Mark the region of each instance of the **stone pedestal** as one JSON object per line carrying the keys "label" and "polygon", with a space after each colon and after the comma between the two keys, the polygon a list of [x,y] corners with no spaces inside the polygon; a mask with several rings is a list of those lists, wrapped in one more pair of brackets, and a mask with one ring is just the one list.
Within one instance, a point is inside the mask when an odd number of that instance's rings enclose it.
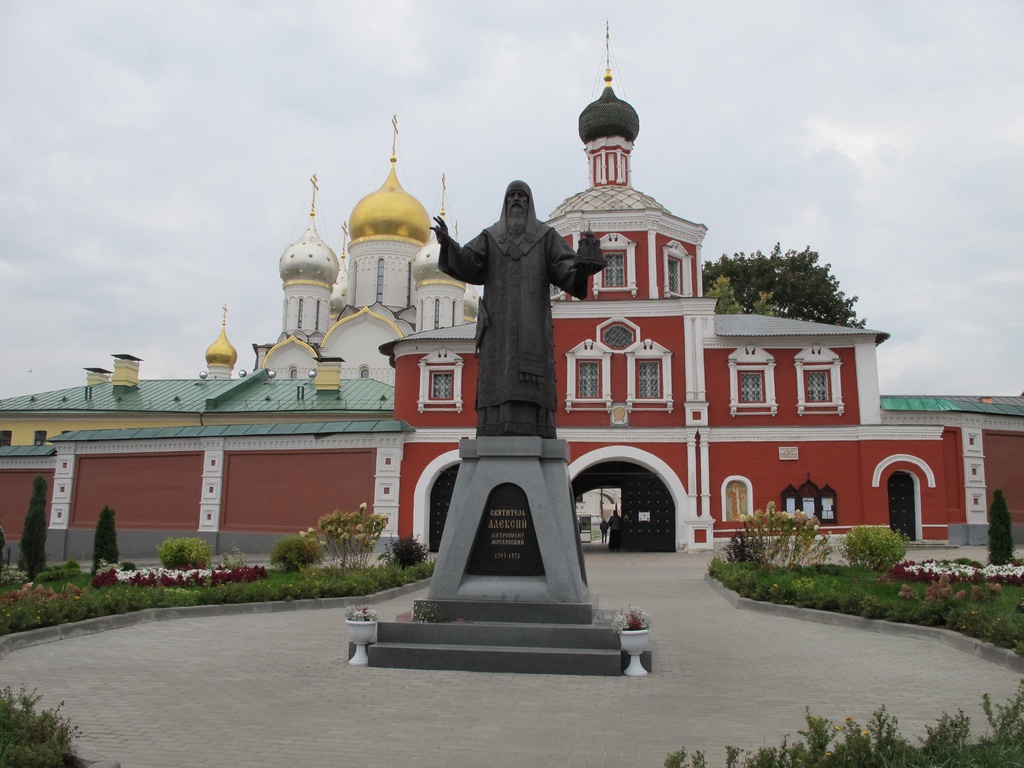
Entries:
{"label": "stone pedestal", "polygon": [[508,603],[553,603],[579,606],[588,600],[589,593],[567,466],[568,451],[566,441],[530,437],[487,437],[460,441],[460,465],[428,598],[434,601],[492,601]]}

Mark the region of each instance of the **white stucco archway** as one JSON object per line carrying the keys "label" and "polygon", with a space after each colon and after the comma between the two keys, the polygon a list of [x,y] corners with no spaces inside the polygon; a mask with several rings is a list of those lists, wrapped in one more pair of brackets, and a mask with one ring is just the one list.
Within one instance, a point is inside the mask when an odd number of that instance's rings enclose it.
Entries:
{"label": "white stucco archway", "polygon": [[429,539],[428,521],[430,502],[430,493],[434,483],[443,471],[460,462],[459,450],[455,449],[442,454],[433,459],[424,469],[417,480],[414,490],[413,507],[413,533],[421,542],[426,543]]}
{"label": "white stucco archway", "polygon": [[690,534],[686,521],[693,516],[689,507],[689,498],[682,482],[675,471],[662,459],[650,453],[631,446],[609,446],[590,451],[572,462],[568,468],[570,480],[591,467],[608,461],[628,461],[644,467],[658,476],[669,490],[675,509],[676,544],[690,544]]}
{"label": "white stucco archway", "polygon": [[934,473],[925,461],[912,455],[906,454],[894,454],[884,459],[877,464],[874,470],[872,478],[872,487],[879,487],[882,474],[884,470],[893,464],[903,462],[917,466],[924,474],[929,488],[937,487]]}

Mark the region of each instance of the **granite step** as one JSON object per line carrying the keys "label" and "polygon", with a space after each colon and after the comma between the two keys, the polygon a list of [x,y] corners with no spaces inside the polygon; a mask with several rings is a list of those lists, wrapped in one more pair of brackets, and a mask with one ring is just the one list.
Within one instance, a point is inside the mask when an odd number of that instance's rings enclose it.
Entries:
{"label": "granite step", "polygon": [[534,647],[488,645],[379,642],[368,647],[369,666],[373,667],[529,674],[563,674],[594,676],[620,676],[624,668],[623,655],[619,649]]}

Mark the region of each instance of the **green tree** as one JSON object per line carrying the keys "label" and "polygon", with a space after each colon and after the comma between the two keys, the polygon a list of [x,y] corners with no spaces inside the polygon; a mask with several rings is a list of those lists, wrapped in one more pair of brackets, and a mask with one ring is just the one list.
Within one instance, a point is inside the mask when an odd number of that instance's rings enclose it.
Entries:
{"label": "green tree", "polygon": [[[752,254],[737,253],[706,264],[703,271],[704,296],[720,295],[714,292],[722,277],[728,278],[733,297],[745,313],[758,314],[770,314],[785,318],[862,328],[866,321],[857,318],[854,306],[859,297],[847,297],[840,287],[838,279],[832,274],[830,264],[819,265],[819,254],[808,247],[799,252],[792,250],[783,253],[778,242],[768,256],[759,251]],[[728,305],[722,306],[721,300],[716,312],[727,313]]]}
{"label": "green tree", "polygon": [[115,512],[109,506],[105,506],[101,512],[96,527],[94,537],[92,573],[96,573],[101,561],[115,565],[119,560],[119,554],[115,521]]}
{"label": "green tree", "polygon": [[20,544],[19,568],[25,571],[29,579],[33,581],[38,572],[45,568],[46,564],[45,542],[47,533],[46,508],[47,482],[42,476],[38,475],[33,480],[33,488],[28,511]]}
{"label": "green tree", "polygon": [[704,295],[707,297],[717,298],[719,300],[716,306],[716,313],[721,314],[742,314],[743,308],[736,299],[729,277],[723,275],[718,277],[710,287],[705,288]]}
{"label": "green tree", "polygon": [[995,489],[989,512],[988,549],[990,565],[1002,565],[1012,561],[1014,554],[1014,546],[1012,536],[1012,525],[1007,503],[1001,489]]}

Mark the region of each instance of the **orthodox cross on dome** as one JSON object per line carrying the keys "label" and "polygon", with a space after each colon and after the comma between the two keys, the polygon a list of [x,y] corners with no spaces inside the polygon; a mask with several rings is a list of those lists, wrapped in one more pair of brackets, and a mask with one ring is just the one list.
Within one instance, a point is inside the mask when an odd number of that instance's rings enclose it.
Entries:
{"label": "orthodox cross on dome", "polygon": [[392,119],[393,133],[392,145],[391,162],[395,163],[397,158],[396,153],[397,138],[399,131],[398,132],[397,114],[394,114]]}
{"label": "orthodox cross on dome", "polygon": [[222,328],[226,328],[226,318],[228,310],[225,303],[222,308]]}
{"label": "orthodox cross on dome", "polygon": [[446,176],[443,171],[441,179],[442,188],[441,205],[440,216],[443,220],[446,215]]}
{"label": "orthodox cross on dome", "polygon": [[315,214],[316,196],[318,189],[318,182],[317,175],[315,172],[310,179],[313,188],[312,195],[312,199],[310,216],[311,220],[315,218]]}
{"label": "orthodox cross on dome", "polygon": [[342,225],[343,237],[341,251],[341,260],[343,264],[345,258],[345,254],[349,235],[348,222],[344,221]]}
{"label": "orthodox cross on dome", "polygon": [[606,36],[605,45],[606,49],[605,51],[606,67],[605,82],[610,84],[611,78],[610,53],[610,25],[608,20],[606,20]]}

